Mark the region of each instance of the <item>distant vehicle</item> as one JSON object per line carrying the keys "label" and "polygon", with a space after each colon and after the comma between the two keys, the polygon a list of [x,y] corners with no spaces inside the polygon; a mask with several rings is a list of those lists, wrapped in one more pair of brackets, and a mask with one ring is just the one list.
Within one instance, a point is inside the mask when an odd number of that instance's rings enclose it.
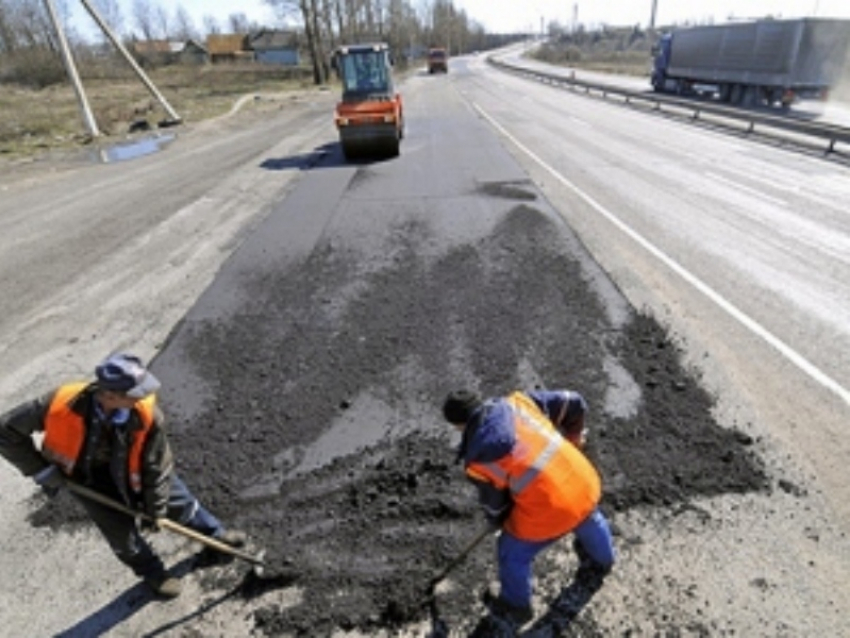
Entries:
{"label": "distant vehicle", "polygon": [[446,49],[444,48],[435,47],[430,49],[428,53],[428,71],[430,75],[439,72],[448,73],[448,54]]}
{"label": "distant vehicle", "polygon": [[335,110],[335,123],[339,133],[342,150],[346,159],[377,154],[396,156],[400,153],[400,142],[404,134],[404,119],[402,97],[395,89],[392,73],[392,60],[387,43],[374,43],[339,46],[332,57],[334,67],[342,83],[342,97]]}
{"label": "distant vehicle", "polygon": [[805,18],[793,20],[767,20],[677,29],[662,36],[653,50],[654,61],[651,83],[655,91],[689,95],[698,94],[717,98],[722,102],[743,106],[767,105],[787,108],[798,99],[825,98],[840,75],[850,46],[850,20]]}

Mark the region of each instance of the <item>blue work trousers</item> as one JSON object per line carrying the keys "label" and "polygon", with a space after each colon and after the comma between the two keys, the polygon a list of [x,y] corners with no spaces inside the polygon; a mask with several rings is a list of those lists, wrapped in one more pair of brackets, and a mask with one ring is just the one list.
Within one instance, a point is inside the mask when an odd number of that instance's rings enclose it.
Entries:
{"label": "blue work trousers", "polygon": [[[164,565],[137,528],[135,519],[123,513],[85,497],[75,495],[109,544],[114,554],[140,577],[145,577],[161,574],[164,570]],[[220,536],[224,531],[221,522],[201,505],[185,484],[176,474],[172,474],[167,513],[168,518],[202,534],[214,537]],[[116,488],[109,483],[104,483],[97,489],[109,497],[120,501],[121,498]]]}
{"label": "blue work trousers", "polygon": [[[559,537],[543,541],[534,541],[522,540],[503,530],[500,535],[497,546],[500,587],[500,597],[510,604],[519,607],[530,606],[532,597],[532,570],[533,562],[538,553],[561,538]],[[615,553],[609,525],[605,516],[596,508],[572,533],[590,557],[601,566],[610,567],[615,562]]]}

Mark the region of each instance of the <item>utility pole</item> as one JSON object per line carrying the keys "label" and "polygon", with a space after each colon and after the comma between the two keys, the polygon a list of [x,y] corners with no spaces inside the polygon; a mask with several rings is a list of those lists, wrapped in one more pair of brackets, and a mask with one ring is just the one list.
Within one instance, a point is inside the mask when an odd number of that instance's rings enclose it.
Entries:
{"label": "utility pole", "polygon": [[654,30],[656,21],[657,5],[658,0],[652,0],[652,5],[651,16],[649,26],[649,30]]}
{"label": "utility pole", "polygon": [[573,7],[572,18],[572,32],[573,36],[576,33],[578,21],[578,4],[574,3]]}
{"label": "utility pole", "polygon": [[66,70],[75,91],[86,128],[92,137],[99,137],[100,133],[80,80],[62,25],[59,21],[53,0],[44,0],[51,21],[57,36]]}
{"label": "utility pole", "polygon": [[109,27],[88,0],[81,0],[83,5],[104,33],[125,59],[149,91],[160,103],[168,114],[171,119],[168,124],[178,124],[183,120],[174,110],[164,97],[156,88],[144,72],[135,61]]}

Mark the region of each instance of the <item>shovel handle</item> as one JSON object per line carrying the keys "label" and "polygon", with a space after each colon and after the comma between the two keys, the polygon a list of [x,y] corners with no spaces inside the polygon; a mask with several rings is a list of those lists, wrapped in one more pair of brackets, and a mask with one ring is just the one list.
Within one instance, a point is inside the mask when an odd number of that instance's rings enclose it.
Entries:
{"label": "shovel handle", "polygon": [[431,580],[431,587],[434,588],[438,584],[456,567],[465,560],[467,556],[483,539],[497,531],[497,528],[488,524],[476,537],[472,539],[466,547],[440,572]]}
{"label": "shovel handle", "polygon": [[166,518],[156,518],[155,522],[158,526],[172,531],[224,553],[230,554],[258,566],[264,566],[264,560],[242,551],[212,537],[202,534]]}
{"label": "shovel handle", "polygon": [[135,510],[96,491],[66,479],[65,483],[71,491],[89,499],[135,518],[137,517],[179,534],[224,553],[229,554],[258,566],[264,566],[263,560],[257,557],[242,551],[207,535],[202,534],[166,518],[156,518],[144,513]]}

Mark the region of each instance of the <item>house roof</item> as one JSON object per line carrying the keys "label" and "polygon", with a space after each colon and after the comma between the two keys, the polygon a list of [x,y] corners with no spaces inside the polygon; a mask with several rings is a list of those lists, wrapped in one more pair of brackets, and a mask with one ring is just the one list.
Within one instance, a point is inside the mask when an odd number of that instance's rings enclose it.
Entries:
{"label": "house roof", "polygon": [[231,54],[246,50],[248,36],[244,34],[216,34],[207,36],[207,52],[211,55]]}
{"label": "house roof", "polygon": [[286,49],[298,48],[298,38],[296,32],[292,31],[268,30],[261,30],[249,38],[249,45],[255,50]]}
{"label": "house roof", "polygon": [[177,54],[193,49],[205,51],[204,45],[193,39],[189,39],[185,41],[151,40],[137,41],[133,43],[133,48],[135,52],[142,55],[161,54],[173,53]]}
{"label": "house roof", "polygon": [[182,45],[184,45],[181,51],[190,51],[195,50],[200,51],[206,53],[206,46],[201,42],[197,40],[193,39],[189,39]]}
{"label": "house roof", "polygon": [[141,54],[164,53],[168,53],[173,52],[172,45],[173,43],[166,40],[141,40],[133,43],[134,52]]}

